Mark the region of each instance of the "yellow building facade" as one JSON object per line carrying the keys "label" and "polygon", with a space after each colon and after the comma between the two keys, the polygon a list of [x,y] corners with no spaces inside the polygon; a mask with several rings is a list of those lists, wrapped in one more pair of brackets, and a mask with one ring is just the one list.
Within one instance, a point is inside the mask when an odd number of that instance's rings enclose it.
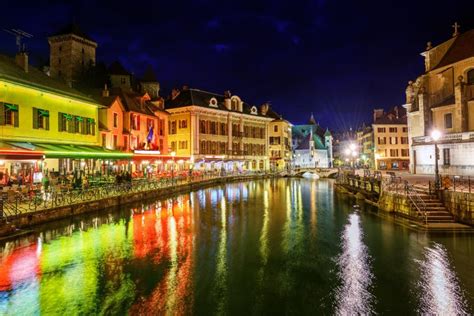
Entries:
{"label": "yellow building facade", "polygon": [[292,124],[287,121],[283,119],[275,119],[269,123],[268,136],[269,134],[269,146],[270,164],[271,170],[278,171],[282,171],[291,169],[292,150],[291,145],[292,141],[292,137],[291,130]]}
{"label": "yellow building facade", "polygon": [[237,96],[215,94],[195,89],[186,89],[182,91],[174,90],[171,99],[165,103],[165,108],[170,114],[168,126],[168,143],[171,151],[175,151],[177,156],[189,156],[197,169],[210,170],[242,171],[249,170],[268,170],[270,165],[269,154],[268,133],[269,123],[274,120],[268,106],[264,105],[259,109],[244,102]]}

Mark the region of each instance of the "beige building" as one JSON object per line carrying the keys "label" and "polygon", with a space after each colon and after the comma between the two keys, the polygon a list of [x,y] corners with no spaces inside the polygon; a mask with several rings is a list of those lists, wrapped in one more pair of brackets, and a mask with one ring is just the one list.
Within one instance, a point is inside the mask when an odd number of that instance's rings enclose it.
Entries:
{"label": "beige building", "polygon": [[269,123],[275,119],[268,105],[263,105],[259,108],[250,105],[242,101],[240,97],[226,92],[224,96],[195,89],[185,88],[181,91],[174,89],[170,99],[165,102],[165,109],[170,113],[169,122],[168,144],[171,150],[175,151],[177,156],[190,156],[196,169],[205,170],[225,170],[229,171],[256,170],[269,170],[269,159],[268,154],[269,146],[268,129]]}
{"label": "beige building", "polygon": [[474,29],[460,35],[457,24],[454,33],[450,39],[434,47],[429,42],[426,50],[421,54],[425,59],[425,73],[409,84],[406,90],[408,117],[411,162],[410,167],[411,172],[416,173],[433,174],[435,165],[434,144],[430,136],[432,131],[437,128],[442,134],[442,138],[438,141],[440,149],[439,161],[440,173],[445,174],[474,175],[474,33]]}
{"label": "beige building", "polygon": [[292,124],[281,118],[277,118],[279,119],[275,119],[269,123],[269,131],[268,129],[269,141],[270,169],[277,171],[281,171],[288,170],[291,166],[292,151],[291,147],[291,143],[292,137],[291,130]]}
{"label": "beige building", "polygon": [[373,130],[371,126],[365,126],[365,123],[357,132],[357,140],[359,152],[359,165],[363,167],[371,168],[375,168],[374,149],[374,135]]}
{"label": "beige building", "polygon": [[391,111],[386,112],[382,109],[374,109],[374,121],[372,125],[374,145],[374,160],[375,168],[379,170],[406,170],[409,166],[409,149],[407,120],[406,111],[404,108],[395,106]]}

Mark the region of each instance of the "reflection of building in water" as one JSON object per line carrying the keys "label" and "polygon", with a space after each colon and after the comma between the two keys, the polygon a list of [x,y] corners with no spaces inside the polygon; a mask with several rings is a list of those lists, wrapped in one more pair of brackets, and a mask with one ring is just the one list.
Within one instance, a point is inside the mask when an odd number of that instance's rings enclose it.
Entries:
{"label": "reflection of building in water", "polygon": [[[166,312],[173,314],[184,314],[192,312],[185,309],[189,306],[181,303],[192,295],[192,286],[194,225],[193,210],[187,197],[181,196],[175,199],[169,199],[134,210],[133,218],[134,236],[133,240],[135,256],[138,264],[146,270],[163,264],[169,267],[163,275],[150,271],[141,271],[147,275],[157,275],[157,280],[144,280],[137,284],[137,293],[147,292],[150,282],[154,283],[152,292],[140,298],[131,308],[130,313],[135,314],[162,314]],[[147,264],[150,259],[153,264]]]}

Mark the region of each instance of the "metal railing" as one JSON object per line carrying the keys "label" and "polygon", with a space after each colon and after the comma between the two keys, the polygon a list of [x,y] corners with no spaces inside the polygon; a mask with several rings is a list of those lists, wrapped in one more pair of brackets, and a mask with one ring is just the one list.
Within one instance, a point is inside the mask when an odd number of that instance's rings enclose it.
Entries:
{"label": "metal railing", "polygon": [[215,179],[230,178],[242,176],[265,175],[271,173],[259,172],[246,172],[244,173],[228,173],[206,174],[195,176],[178,176],[158,179],[148,178],[133,179],[131,182],[113,183],[104,184],[88,188],[74,189],[68,188],[62,190],[59,186],[44,190],[40,189],[30,191],[26,193],[18,192],[14,192],[2,195],[0,199],[0,219],[7,220],[29,212],[34,212],[64,206],[83,203],[133,193],[143,192],[173,187],[184,184],[200,182]]}
{"label": "metal railing", "polygon": [[415,212],[417,217],[421,218],[424,222],[426,226],[428,219],[428,215],[427,210],[426,203],[414,188],[414,186],[409,184],[406,180],[405,182],[406,194],[410,202],[410,205]]}

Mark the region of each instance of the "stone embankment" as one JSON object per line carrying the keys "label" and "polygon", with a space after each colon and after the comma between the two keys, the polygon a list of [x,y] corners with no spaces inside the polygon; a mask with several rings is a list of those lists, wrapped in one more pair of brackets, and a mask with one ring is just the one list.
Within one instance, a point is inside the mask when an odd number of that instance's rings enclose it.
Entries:
{"label": "stone embankment", "polygon": [[217,178],[180,184],[173,186],[157,189],[138,192],[133,192],[127,193],[117,196],[113,196],[97,200],[87,201],[79,203],[57,207],[39,211],[22,213],[15,217],[10,219],[8,223],[0,223],[0,236],[8,236],[16,233],[18,229],[23,229],[53,221],[66,218],[77,215],[132,203],[157,198],[165,198],[180,194],[185,194],[200,189],[206,188],[231,182],[236,182],[273,177],[273,175],[247,175],[233,177]]}

